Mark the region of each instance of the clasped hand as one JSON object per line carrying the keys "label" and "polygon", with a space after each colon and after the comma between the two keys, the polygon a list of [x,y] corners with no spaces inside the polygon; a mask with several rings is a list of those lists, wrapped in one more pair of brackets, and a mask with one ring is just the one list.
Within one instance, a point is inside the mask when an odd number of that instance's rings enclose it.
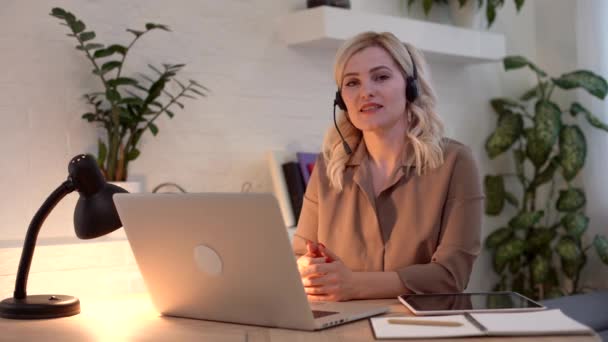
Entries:
{"label": "clasped hand", "polygon": [[355,298],[356,288],[355,290],[354,272],[347,268],[341,260],[321,243],[307,241],[307,253],[297,259],[298,269],[300,273],[303,285],[309,301],[346,301]]}

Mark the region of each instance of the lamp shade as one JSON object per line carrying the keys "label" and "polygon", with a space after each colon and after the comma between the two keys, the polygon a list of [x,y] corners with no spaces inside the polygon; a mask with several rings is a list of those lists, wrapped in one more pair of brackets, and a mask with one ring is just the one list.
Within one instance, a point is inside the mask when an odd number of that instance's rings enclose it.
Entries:
{"label": "lamp shade", "polygon": [[73,158],[68,167],[69,176],[73,184],[76,191],[78,191],[80,196],[75,207],[74,218],[74,224],[76,235],[81,239],[90,239],[99,237],[108,234],[121,227],[122,225],[112,199],[113,194],[118,193],[126,193],[127,191],[115,185],[106,182],[96,162],[91,156],[85,155],[80,155]]}

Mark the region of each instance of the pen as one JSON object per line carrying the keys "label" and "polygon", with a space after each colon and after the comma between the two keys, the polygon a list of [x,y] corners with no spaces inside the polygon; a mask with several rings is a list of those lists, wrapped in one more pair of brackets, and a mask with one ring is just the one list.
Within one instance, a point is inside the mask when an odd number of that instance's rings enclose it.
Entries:
{"label": "pen", "polygon": [[452,321],[424,320],[412,319],[388,319],[388,323],[392,324],[415,325],[433,326],[448,327],[458,327],[464,325],[460,322]]}

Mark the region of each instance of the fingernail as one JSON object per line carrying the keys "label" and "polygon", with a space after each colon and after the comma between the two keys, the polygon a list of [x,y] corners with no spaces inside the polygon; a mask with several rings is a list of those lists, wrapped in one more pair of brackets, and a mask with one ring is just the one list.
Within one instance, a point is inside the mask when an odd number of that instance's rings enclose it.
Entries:
{"label": "fingernail", "polygon": [[334,260],[330,257],[327,257],[325,258],[326,262],[330,263]]}

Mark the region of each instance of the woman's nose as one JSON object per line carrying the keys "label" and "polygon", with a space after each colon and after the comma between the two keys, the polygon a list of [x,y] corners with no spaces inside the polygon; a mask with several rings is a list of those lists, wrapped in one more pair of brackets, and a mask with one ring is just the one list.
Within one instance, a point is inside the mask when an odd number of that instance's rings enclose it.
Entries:
{"label": "woman's nose", "polygon": [[375,92],[375,88],[371,82],[363,82],[361,86],[359,90],[360,90],[360,95],[359,93],[360,98],[365,99],[369,98],[374,96]]}

